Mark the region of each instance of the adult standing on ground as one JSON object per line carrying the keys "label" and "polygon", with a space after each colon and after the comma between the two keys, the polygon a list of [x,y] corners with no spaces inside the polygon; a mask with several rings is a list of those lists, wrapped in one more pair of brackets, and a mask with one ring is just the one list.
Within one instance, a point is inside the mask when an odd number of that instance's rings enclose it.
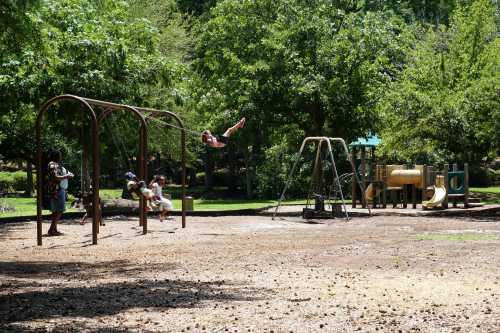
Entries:
{"label": "adult standing on ground", "polygon": [[74,176],[71,172],[67,171],[62,165],[62,154],[58,151],[54,151],[50,157],[50,161],[48,165],[49,181],[50,207],[52,213],[51,218],[51,225],[48,232],[48,236],[58,236],[62,234],[57,229],[57,224],[61,218],[63,213],[65,210],[66,194],[68,186],[68,180]]}

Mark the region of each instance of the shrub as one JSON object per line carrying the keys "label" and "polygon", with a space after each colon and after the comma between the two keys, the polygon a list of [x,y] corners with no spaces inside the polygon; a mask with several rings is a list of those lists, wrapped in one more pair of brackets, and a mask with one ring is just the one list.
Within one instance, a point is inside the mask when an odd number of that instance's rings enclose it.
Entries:
{"label": "shrub", "polygon": [[500,184],[500,169],[497,170],[489,169],[489,173],[492,183],[496,185],[499,184]]}
{"label": "shrub", "polygon": [[[231,179],[231,175],[229,171],[229,169],[224,168],[222,169],[218,169],[214,170],[213,175],[214,186],[230,186],[232,181]],[[196,173],[196,183],[199,184],[204,184],[205,182],[205,172],[198,172],[200,173]]]}
{"label": "shrub", "polygon": [[27,186],[27,179],[26,172],[22,171],[16,171],[14,172],[0,172],[0,192],[5,192],[24,191]]}
{"label": "shrub", "polygon": [[492,176],[488,169],[488,168],[477,166],[472,166],[469,170],[469,178],[470,186],[485,187],[489,187],[492,183]]}

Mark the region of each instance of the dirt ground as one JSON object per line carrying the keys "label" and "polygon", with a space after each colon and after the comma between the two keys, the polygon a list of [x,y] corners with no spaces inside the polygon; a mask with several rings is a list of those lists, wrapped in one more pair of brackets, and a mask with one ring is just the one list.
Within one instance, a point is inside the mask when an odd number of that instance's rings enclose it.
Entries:
{"label": "dirt ground", "polygon": [[31,332],[296,332],[500,332],[500,221],[493,219],[456,219],[417,217],[388,217],[356,218],[348,222],[341,220],[322,221],[316,224],[306,223],[295,217],[273,221],[268,217],[233,217],[189,217],[187,229],[180,229],[180,218],[160,224],[156,219],[149,219],[150,234],[142,235],[137,219],[108,219],[100,234],[99,245],[91,246],[91,226],[65,222],[59,227],[65,234],[59,237],[45,237],[43,247],[36,247],[36,223],[0,224],[0,332]]}

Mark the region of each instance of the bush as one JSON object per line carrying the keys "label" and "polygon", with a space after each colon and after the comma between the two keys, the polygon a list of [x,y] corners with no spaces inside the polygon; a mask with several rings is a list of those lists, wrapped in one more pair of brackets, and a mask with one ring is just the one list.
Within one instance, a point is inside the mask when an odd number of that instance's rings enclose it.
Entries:
{"label": "bush", "polygon": [[0,172],[0,192],[7,192],[24,191],[27,186],[27,179],[26,172],[22,171],[17,171],[15,172]]}
{"label": "bush", "polygon": [[491,180],[494,185],[496,185],[500,184],[500,169],[497,170],[489,169],[489,173]]}
{"label": "bush", "polygon": [[[256,191],[261,198],[270,198],[274,199],[279,197],[284,187],[293,166],[298,156],[298,152],[294,151],[287,151],[286,143],[281,143],[267,149],[265,153],[266,158],[258,168],[256,174],[257,182]],[[290,179],[290,187],[287,189],[286,198],[302,198],[306,196],[309,188],[310,171],[312,167],[311,156],[307,155],[312,152],[306,150],[291,181]]]}
{"label": "bush", "polygon": [[[229,169],[224,168],[222,169],[218,169],[214,170],[213,175],[214,186],[222,186],[229,187],[234,181],[231,176]],[[205,172],[198,172],[200,173],[196,173],[196,184],[200,184],[201,185],[205,183]],[[238,180],[237,179],[238,184],[237,185],[242,185],[238,183],[242,181]]]}
{"label": "bush", "polygon": [[492,176],[488,169],[488,168],[477,166],[472,166],[469,170],[469,180],[470,186],[482,187],[486,187],[491,186],[492,182]]}

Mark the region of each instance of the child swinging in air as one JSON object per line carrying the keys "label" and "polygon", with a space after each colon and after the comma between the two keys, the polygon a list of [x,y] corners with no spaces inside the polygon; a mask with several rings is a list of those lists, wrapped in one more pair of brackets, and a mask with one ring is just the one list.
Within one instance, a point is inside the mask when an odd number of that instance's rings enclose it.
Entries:
{"label": "child swinging in air", "polygon": [[219,136],[220,135],[214,135],[208,130],[203,131],[201,137],[201,141],[211,147],[216,148],[222,148],[226,146],[229,141],[229,137],[239,129],[244,127],[245,123],[245,118],[240,119],[235,125],[229,128],[225,131],[223,135]]}
{"label": "child swinging in air", "polygon": [[148,210],[152,210],[156,206],[154,202],[154,195],[153,191],[148,188],[147,187],[144,181],[140,181],[135,174],[131,172],[126,172],[125,176],[127,180],[127,188],[130,193],[138,199],[142,194],[147,201],[147,206]]}

